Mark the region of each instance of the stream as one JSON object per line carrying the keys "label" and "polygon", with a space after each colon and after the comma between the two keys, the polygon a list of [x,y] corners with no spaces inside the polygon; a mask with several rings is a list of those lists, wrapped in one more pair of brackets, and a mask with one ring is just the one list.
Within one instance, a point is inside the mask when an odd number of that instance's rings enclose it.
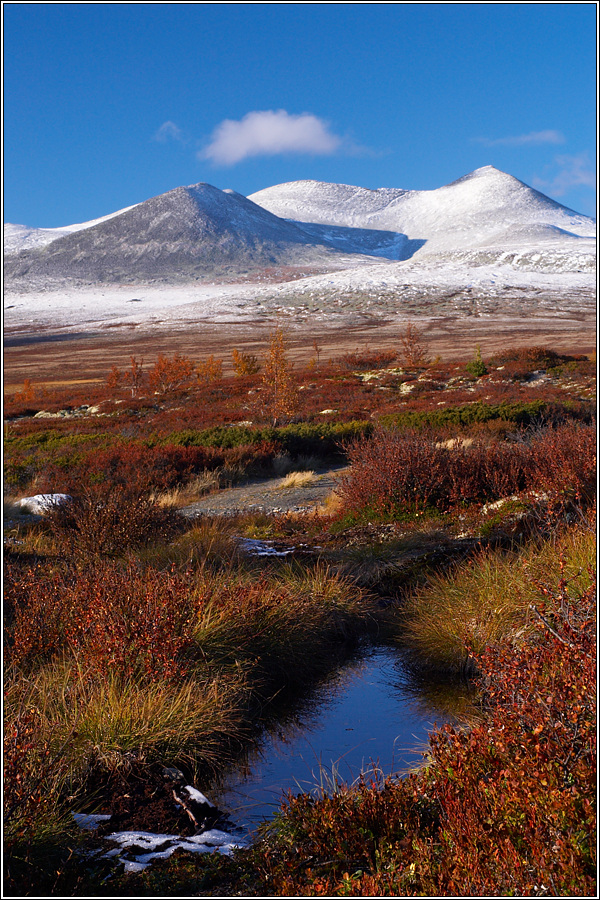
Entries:
{"label": "stream", "polygon": [[[99,849],[89,854],[124,864],[125,872],[140,872],[156,859],[167,858],[178,849],[191,853],[231,853],[238,847],[248,846],[258,834],[259,826],[273,818],[288,793],[331,794],[340,783],[351,784],[363,773],[368,777],[376,769],[378,784],[386,777],[399,777],[423,763],[429,735],[435,724],[464,722],[472,706],[467,685],[414,682],[400,649],[386,646],[368,646],[358,652],[266,730],[251,751],[204,795],[196,787],[179,785],[176,800],[190,810],[190,802],[201,819],[215,807],[219,824],[202,828],[191,836],[130,830],[112,832],[104,836],[115,846],[111,850]],[[112,816],[73,814],[80,827],[93,829]]]}
{"label": "stream", "polygon": [[383,776],[399,775],[422,763],[430,732],[435,724],[460,721],[455,714],[468,703],[467,688],[435,686],[425,692],[413,683],[399,650],[391,647],[376,647],[365,650],[312,692],[310,698],[263,735],[257,747],[210,792],[210,799],[251,837],[261,823],[273,817],[286,792],[331,793],[336,782],[352,783],[362,772],[371,772],[374,764]]}

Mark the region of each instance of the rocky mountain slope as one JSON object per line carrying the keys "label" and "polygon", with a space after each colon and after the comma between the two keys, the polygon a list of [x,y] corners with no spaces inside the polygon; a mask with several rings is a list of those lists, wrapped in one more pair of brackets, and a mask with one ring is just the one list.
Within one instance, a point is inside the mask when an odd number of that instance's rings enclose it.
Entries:
{"label": "rocky mountain slope", "polygon": [[312,236],[298,226],[280,218],[233,191],[222,191],[208,184],[201,183],[190,187],[180,187],[71,233],[61,234],[45,246],[8,253],[5,259],[5,276],[9,282],[34,282],[67,279],[104,283],[132,283],[150,281],[179,283],[200,278],[231,275],[256,267],[302,264],[341,266],[340,252],[326,241]]}

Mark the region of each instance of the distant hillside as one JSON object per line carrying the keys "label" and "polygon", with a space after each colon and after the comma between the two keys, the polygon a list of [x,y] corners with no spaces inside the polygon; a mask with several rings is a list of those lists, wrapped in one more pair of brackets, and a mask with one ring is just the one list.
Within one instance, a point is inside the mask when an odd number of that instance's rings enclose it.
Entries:
{"label": "distant hillside", "polygon": [[563,237],[594,237],[596,232],[594,220],[570,210],[515,178],[489,165],[475,171],[446,186],[430,191],[409,191],[385,188],[373,190],[345,185],[305,181],[287,183],[262,190],[251,195],[249,199],[280,217],[302,223],[393,231],[403,234],[411,241],[420,241],[424,252],[465,251],[494,242],[499,245],[514,239],[516,228],[521,238],[554,241]]}
{"label": "distant hillside", "polygon": [[237,193],[220,190],[207,184],[201,183],[190,187],[180,187],[151,199],[91,226],[59,237],[42,247],[10,254],[5,258],[5,277],[10,280],[46,277],[50,279],[76,279],[85,281],[130,283],[144,280],[176,282],[236,273],[253,268],[283,264],[324,264],[339,255],[331,246],[310,236],[298,226],[280,219]]}

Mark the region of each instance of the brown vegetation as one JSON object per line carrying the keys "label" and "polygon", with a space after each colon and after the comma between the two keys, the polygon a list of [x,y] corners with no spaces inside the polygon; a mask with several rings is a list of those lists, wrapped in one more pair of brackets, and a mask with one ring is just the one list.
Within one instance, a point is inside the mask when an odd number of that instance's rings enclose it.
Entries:
{"label": "brown vegetation", "polygon": [[[40,519],[24,517],[9,527],[5,572],[5,742],[7,883],[20,893],[103,891],[92,862],[87,875],[80,864],[70,814],[99,772],[143,780],[157,764],[212,772],[261,723],[275,694],[301,690],[331,669],[339,653],[375,631],[410,641],[414,666],[479,673],[480,718],[467,730],[437,732],[432,741],[429,767],[401,782],[339,786],[331,797],[291,800],[266,842],[240,862],[219,861],[219,876],[250,878],[259,893],[312,895],[585,894],[594,891],[594,705],[593,586],[591,540],[577,556],[562,535],[565,520],[576,518],[587,536],[595,480],[594,379],[590,361],[533,347],[486,359],[487,374],[465,375],[465,360],[394,370],[397,350],[359,350],[305,369],[292,365],[284,333],[276,329],[261,373],[239,353],[240,372],[229,378],[209,356],[203,378],[188,357],[161,355],[150,369],[132,354],[129,369],[106,372],[103,384],[45,392],[30,383],[6,402],[5,483],[13,500],[27,493],[65,491],[73,498]],[[301,469],[300,457],[338,455],[352,463],[331,518],[251,517],[190,523],[173,514],[165,497],[224,483],[251,472]],[[487,525],[481,504],[517,496],[498,510],[494,527],[511,554],[475,556],[444,582],[418,561],[412,569],[394,565],[403,548],[443,548],[468,527],[475,545]],[[292,565],[243,559],[235,539],[240,534],[312,538],[322,556]],[[511,502],[532,518],[518,534],[510,524]],[[374,592],[385,582],[382,606],[361,585]]]}

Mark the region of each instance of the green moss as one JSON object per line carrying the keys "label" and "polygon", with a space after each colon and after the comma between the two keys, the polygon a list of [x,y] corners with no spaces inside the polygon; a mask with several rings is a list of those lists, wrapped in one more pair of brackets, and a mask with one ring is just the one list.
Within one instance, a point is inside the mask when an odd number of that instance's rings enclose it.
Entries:
{"label": "green moss", "polygon": [[305,455],[338,455],[341,451],[341,445],[356,438],[370,436],[373,431],[373,423],[354,421],[353,422],[332,424],[328,423],[297,423],[281,427],[273,427],[257,428],[245,426],[221,426],[200,430],[189,429],[172,433],[159,442],[185,446],[202,446],[227,449],[243,446],[250,446],[265,442],[274,442],[292,456]]}
{"label": "green moss", "polygon": [[409,411],[381,416],[379,420],[380,424],[386,427],[440,427],[449,425],[464,426],[495,420],[500,420],[523,426],[529,425],[541,417],[550,407],[545,401],[533,401],[528,403],[523,402],[491,404],[481,402],[425,411]]}

